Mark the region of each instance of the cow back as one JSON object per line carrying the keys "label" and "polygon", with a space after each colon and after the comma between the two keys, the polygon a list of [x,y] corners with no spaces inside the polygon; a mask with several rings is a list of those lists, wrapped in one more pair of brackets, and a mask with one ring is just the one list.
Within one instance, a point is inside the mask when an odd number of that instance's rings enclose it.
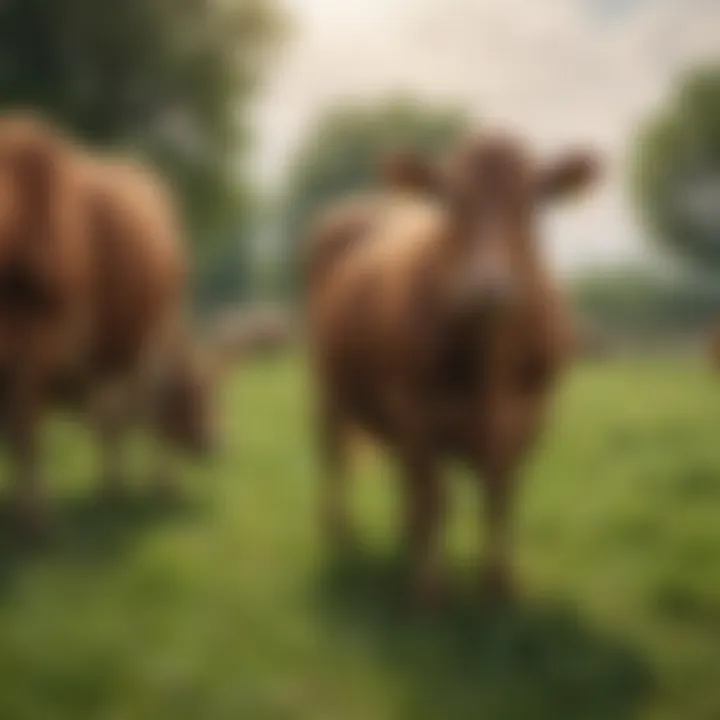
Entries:
{"label": "cow back", "polygon": [[86,200],[90,222],[95,266],[94,285],[94,304],[97,309],[95,327],[90,349],[91,364],[96,373],[127,372],[170,331],[170,326],[179,322],[183,310],[181,306],[186,274],[184,250],[179,225],[171,198],[161,183],[146,170],[125,161],[100,159],[93,159],[85,165]]}
{"label": "cow back", "polygon": [[90,310],[86,301],[92,273],[92,263],[81,189],[82,177],[74,147],[49,126],[32,117],[19,115],[0,118],[0,363],[6,372],[29,367],[52,367],[70,361],[81,344],[90,324]]}

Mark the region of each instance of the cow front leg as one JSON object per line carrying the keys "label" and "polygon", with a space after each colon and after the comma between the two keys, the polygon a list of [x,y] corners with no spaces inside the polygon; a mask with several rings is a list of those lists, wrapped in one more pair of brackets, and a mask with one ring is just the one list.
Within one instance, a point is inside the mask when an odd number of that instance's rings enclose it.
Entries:
{"label": "cow front leg", "polygon": [[156,440],[154,451],[153,466],[150,479],[150,491],[157,500],[164,504],[172,505],[180,502],[184,499],[184,495],[179,465],[181,461],[177,451],[173,448],[172,444],[161,440]]}
{"label": "cow front leg", "polygon": [[513,551],[515,502],[518,491],[519,472],[528,452],[535,443],[538,426],[538,415],[533,406],[525,405],[521,406],[508,403],[491,415],[482,437],[477,444],[479,450],[476,467],[485,489],[484,520],[486,547],[486,557],[483,567],[483,587],[490,597],[499,600],[509,599],[513,594]]}
{"label": "cow front leg", "polygon": [[481,478],[485,488],[484,517],[486,555],[482,571],[484,592],[492,599],[502,601],[510,599],[514,593],[513,570],[514,550],[513,552],[515,504],[518,489],[519,473],[529,453],[535,445],[545,409],[544,393],[519,392],[504,375],[507,364],[496,362],[493,366],[497,374],[488,378],[488,386],[491,390],[479,414],[476,426],[479,430],[474,442],[475,468]]}
{"label": "cow front leg", "polygon": [[411,566],[413,602],[420,609],[428,609],[437,604],[442,590],[442,577],[441,536],[445,510],[445,490],[438,473],[436,458],[424,448],[418,448],[406,454],[404,461],[403,483],[406,517],[406,541]]}
{"label": "cow front leg", "polygon": [[511,599],[514,594],[513,567],[513,509],[516,490],[514,479],[509,472],[491,472],[486,474],[485,483],[484,522],[485,528],[485,556],[481,572],[483,593],[492,600],[503,602]]}
{"label": "cow front leg", "polygon": [[477,469],[485,483],[485,505],[486,559],[483,574],[485,591],[493,598],[500,600],[508,599],[513,595],[514,525],[516,498],[519,490],[520,472],[528,455],[535,446],[544,413],[542,397],[525,397],[522,402],[505,402],[495,407],[482,439],[477,445],[481,449]]}
{"label": "cow front leg", "polygon": [[320,502],[321,523],[327,542],[332,551],[345,550],[353,546],[354,533],[350,523],[347,498],[349,482],[347,467],[347,428],[340,416],[331,406],[325,405],[320,420],[320,439],[322,458],[322,484]]}
{"label": "cow front leg", "polygon": [[125,463],[125,441],[130,418],[128,393],[123,385],[114,385],[99,391],[91,408],[89,420],[97,434],[101,453],[101,465],[99,487],[101,496],[106,502],[114,503],[124,500],[128,494],[127,477],[127,469]]}
{"label": "cow front leg", "polygon": [[100,483],[100,492],[103,499],[111,503],[117,503],[127,498],[128,490],[127,475],[124,452],[125,428],[124,423],[118,422],[105,427],[100,430],[100,440],[102,460],[102,465]]}

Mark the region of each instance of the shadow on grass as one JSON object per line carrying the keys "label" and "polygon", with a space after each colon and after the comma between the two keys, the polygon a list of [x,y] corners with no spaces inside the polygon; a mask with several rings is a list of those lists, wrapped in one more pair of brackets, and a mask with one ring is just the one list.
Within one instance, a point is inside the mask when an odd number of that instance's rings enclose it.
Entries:
{"label": "shadow on grass", "polygon": [[637,717],[640,705],[652,686],[650,670],[638,651],[588,624],[574,611],[555,603],[536,604],[522,603],[503,609],[484,607],[474,600],[472,582],[448,590],[442,609],[423,617],[408,611],[404,566],[397,560],[358,553],[329,565],[320,587],[319,604],[333,643],[346,641],[374,653],[390,674],[398,678],[402,690],[399,711],[391,716],[403,720],[435,719],[458,720],[485,718],[492,720],[529,720],[540,719],[605,720]]}
{"label": "shadow on grass", "polygon": [[51,523],[43,540],[30,542],[19,533],[15,519],[7,504],[0,504],[0,593],[11,587],[14,580],[23,569],[37,562],[70,561],[84,563],[111,563],[139,541],[145,533],[165,523],[195,516],[199,511],[198,507],[186,501],[169,502],[151,495],[137,493],[112,503],[92,495],[73,495],[54,502],[51,508]]}

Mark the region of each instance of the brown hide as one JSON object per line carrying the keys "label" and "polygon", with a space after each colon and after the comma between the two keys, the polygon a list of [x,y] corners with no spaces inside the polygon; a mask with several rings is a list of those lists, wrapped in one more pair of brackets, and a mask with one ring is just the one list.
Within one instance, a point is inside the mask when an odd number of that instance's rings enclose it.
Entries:
{"label": "brown hide", "polygon": [[353,226],[355,248],[349,245],[339,252],[331,272],[311,288],[310,320],[314,351],[321,366],[321,381],[352,418],[391,442],[404,432],[393,408],[399,394],[409,395],[423,405],[433,440],[441,449],[468,455],[474,452],[471,426],[487,391],[487,378],[494,372],[487,362],[495,353],[502,356],[504,380],[524,398],[525,393],[543,389],[565,359],[568,330],[561,301],[547,274],[534,265],[527,278],[525,304],[503,320],[456,316],[449,307],[447,269],[453,265],[452,250],[444,240],[452,230],[447,212],[440,203],[426,198],[397,195],[371,210],[363,231],[359,223]]}
{"label": "brown hide", "polygon": [[153,344],[165,339],[167,333],[181,330],[186,271],[185,253],[171,200],[160,183],[146,171],[126,161],[88,160],[84,166],[86,198],[94,261],[94,298],[92,303],[96,310],[96,321],[93,335],[87,347],[90,371],[100,376],[131,371],[142,361],[144,353],[151,352]]}
{"label": "brown hide", "polygon": [[334,210],[335,224],[321,223],[310,248],[310,266],[315,254],[322,260],[323,272],[310,276],[309,325],[329,471],[325,503],[327,529],[335,536],[344,524],[338,480],[342,435],[348,426],[362,427],[395,452],[405,479],[408,538],[415,561],[419,598],[426,600],[434,582],[434,556],[444,503],[437,465],[444,457],[457,457],[484,477],[487,491],[490,579],[503,589],[507,583],[506,526],[515,473],[542,424],[547,397],[570,349],[571,334],[563,302],[542,262],[535,234],[537,205],[591,179],[590,160],[572,156],[545,169],[534,162],[519,143],[505,137],[489,137],[464,145],[434,177],[429,168],[402,173],[393,165],[392,193],[359,211],[357,203]]}
{"label": "brown hide", "polygon": [[93,158],[85,162],[85,190],[94,262],[93,304],[96,321],[85,350],[86,365],[80,368],[82,379],[99,387],[119,380],[128,392],[137,394],[137,418],[150,423],[159,436],[183,449],[203,453],[214,444],[216,431],[212,393],[214,370],[208,358],[201,357],[190,341],[184,304],[187,275],[187,259],[174,203],[162,183],[145,169],[128,161]]}
{"label": "brown hide", "polygon": [[0,364],[4,377],[27,376],[45,376],[59,366],[73,362],[89,326],[87,296],[91,286],[92,264],[87,238],[81,188],[82,179],[72,148],[49,127],[31,116],[11,115],[0,119]]}
{"label": "brown hide", "polygon": [[185,276],[185,258],[171,203],[160,183],[145,171],[129,163],[89,158],[36,119],[14,117],[0,121],[0,363],[10,379],[30,363],[49,381],[79,373],[85,378],[129,373],[171,317],[179,317]]}
{"label": "brown hide", "polygon": [[370,236],[371,224],[375,223],[389,202],[382,194],[369,194],[350,199],[323,212],[311,232],[308,243],[306,258],[306,270],[309,286],[312,287],[321,282],[324,275],[332,269],[338,261],[354,250],[357,242],[365,242]]}

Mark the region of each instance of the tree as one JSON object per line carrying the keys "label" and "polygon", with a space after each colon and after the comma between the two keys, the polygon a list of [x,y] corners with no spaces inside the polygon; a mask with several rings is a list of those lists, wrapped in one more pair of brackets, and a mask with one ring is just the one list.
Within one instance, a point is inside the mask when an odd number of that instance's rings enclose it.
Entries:
{"label": "tree", "polygon": [[685,77],[670,104],[642,127],[637,139],[632,166],[634,191],[643,217],[654,239],[693,269],[720,273],[720,65],[696,70]]}
{"label": "tree", "polygon": [[437,107],[406,98],[389,98],[367,105],[355,104],[331,109],[319,119],[298,151],[291,166],[283,203],[283,228],[281,232],[287,267],[283,275],[289,288],[297,287],[297,268],[298,246],[317,210],[334,199],[371,186],[377,182],[379,164],[388,153],[399,151],[417,152],[427,157],[435,157],[467,130],[467,120],[463,113],[453,108]]}
{"label": "tree", "polygon": [[602,330],[623,338],[638,340],[696,334],[715,322],[720,312],[720,289],[709,284],[695,282],[684,273],[660,271],[651,267],[612,267],[596,269],[593,273],[576,278],[571,287],[573,303],[578,314]]}
{"label": "tree", "polygon": [[243,176],[237,169],[248,141],[248,131],[243,112],[259,79],[259,72],[282,26],[271,2],[262,0],[6,0],[0,4],[0,102],[3,107],[26,107],[42,112],[85,140],[98,144],[140,150],[176,184],[195,236],[204,238],[225,232],[243,210]]}

